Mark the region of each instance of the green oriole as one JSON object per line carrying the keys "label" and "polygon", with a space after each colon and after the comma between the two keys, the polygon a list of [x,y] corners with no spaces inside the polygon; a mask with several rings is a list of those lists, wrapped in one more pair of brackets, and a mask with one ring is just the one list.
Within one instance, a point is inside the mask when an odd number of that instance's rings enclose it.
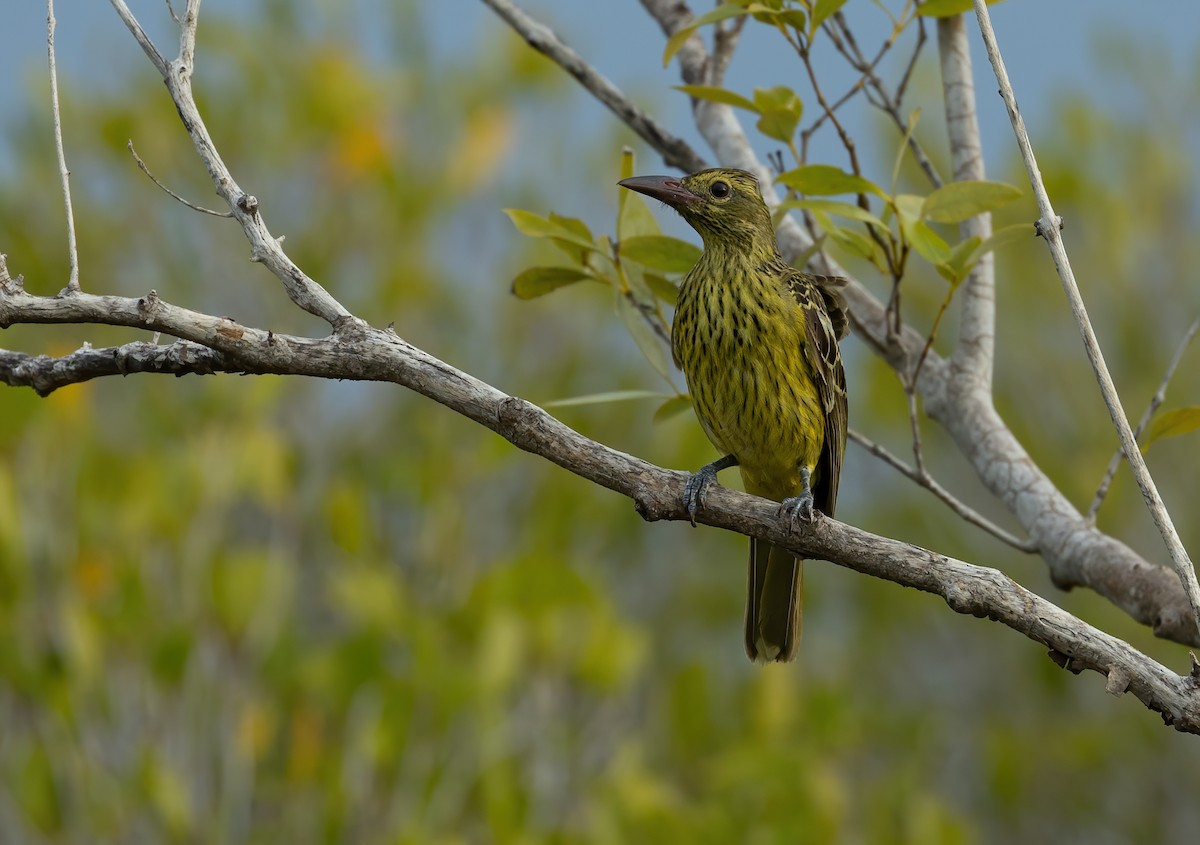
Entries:
{"label": "green oriole", "polygon": [[[780,256],[771,217],[752,173],[733,169],[709,169],[684,177],[634,177],[619,184],[669,204],[703,237],[703,255],[682,282],[671,334],[674,360],[684,372],[697,417],[710,440],[725,456],[696,472],[686,488],[685,503],[693,519],[718,471],[738,465],[747,492],[778,501],[793,518],[814,519],[814,508],[833,516],[847,431],[847,404],[844,373],[838,344],[848,328],[846,305],[840,290],[846,280],[797,272]],[[784,549],[762,540],[751,540],[744,644],[748,655],[754,662],[789,661],[795,657],[802,629],[803,562]]]}

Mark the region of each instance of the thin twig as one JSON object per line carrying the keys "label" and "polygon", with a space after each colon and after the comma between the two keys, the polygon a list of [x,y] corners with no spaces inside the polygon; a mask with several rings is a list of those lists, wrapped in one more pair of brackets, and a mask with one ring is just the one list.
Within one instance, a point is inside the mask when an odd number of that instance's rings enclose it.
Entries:
{"label": "thin twig", "polygon": [[[797,53],[805,69],[815,96],[825,115],[833,125],[847,154],[852,171],[857,177],[862,175],[855,142],[837,116],[824,94],[811,61],[810,45],[803,44],[785,27],[780,27],[781,33]],[[901,272],[891,243],[885,240],[873,226],[867,226],[867,234],[876,243],[887,260],[890,272],[898,278]],[[857,204],[865,211],[870,211],[870,205],[865,193],[859,192],[857,196]],[[792,144],[793,155],[796,149]]]}
{"label": "thin twig", "polygon": [[917,404],[915,380],[910,380],[903,385],[906,396],[906,403],[910,428],[913,455],[917,472],[923,476],[927,475],[923,459],[923,449]]}
{"label": "thin twig", "polygon": [[218,195],[227,203],[234,219],[238,222],[251,246],[251,260],[263,264],[280,282],[291,301],[307,312],[324,320],[335,328],[352,324],[355,320],[348,310],[320,284],[306,274],[283,250],[281,238],[272,234],[264,221],[258,199],[241,188],[220,155],[196,103],[192,85],[195,61],[195,49],[200,0],[188,0],[180,26],[180,44],[178,58],[168,63],[150,41],[124,0],[109,0],[121,19],[160,73],[196,152],[206,168]]}
{"label": "thin twig", "polygon": [[909,466],[882,446],[851,428],[848,432],[848,438],[914,482],[928,490],[966,521],[980,528],[1005,543],[1022,552],[1033,553],[1037,551],[1036,547],[1029,539],[1022,539],[992,522],[953,495],[922,468],[918,469]]}
{"label": "thin twig", "polygon": [[69,276],[67,290],[72,293],[80,292],[78,253],[69,179],[70,175],[66,161],[63,140],[58,90],[54,36],[56,25],[53,0],[47,0],[47,37],[51,103],[55,144],[65,208],[69,254]]}
{"label": "thin twig", "polygon": [[1061,236],[1061,220],[1054,212],[1038,167],[1021,114],[998,47],[985,0],[974,0],[977,19],[1016,137],[1041,214],[1037,224],[1038,232],[1046,241],[1083,339],[1084,346],[1100,386],[1101,392],[1125,454],[1148,509],[1164,541],[1188,598],[1196,625],[1200,630],[1200,589],[1195,570],[1146,465],[1122,406],[1086,312]]}
{"label": "thin twig", "polygon": [[706,162],[686,141],[673,135],[638,107],[615,85],[584,60],[582,56],[562,42],[550,28],[532,18],[509,0],[482,0],[533,48],[549,58],[570,74],[662,156],[667,165],[688,172],[704,169]]}
{"label": "thin twig", "polygon": [[[1153,416],[1165,401],[1166,389],[1187,348],[1200,329],[1200,317],[1188,329],[1172,357],[1155,393],[1151,399],[1134,432],[1135,439],[1139,440]],[[1085,518],[1094,523],[1099,510],[1119,466],[1123,451],[1117,449],[1111,458],[1103,478],[1099,485]]]}
{"label": "thin twig", "polygon": [[131,139],[127,143],[127,147],[139,168],[148,177],[167,194],[189,208],[202,213],[223,218],[233,218],[232,212],[220,212],[196,205],[176,193],[160,181],[147,167],[134,148]]}
{"label": "thin twig", "polygon": [[[875,69],[886,50],[894,44],[895,34],[885,42],[874,58],[868,61],[858,45],[841,12],[836,12],[830,20],[836,23],[836,28],[827,20],[825,28],[836,48],[853,68],[863,75],[870,87],[865,92],[870,103],[890,117],[902,134],[918,165],[935,188],[943,186],[943,180],[913,132],[908,132],[908,118],[900,111],[903,97],[927,38],[923,17],[918,19],[918,37],[895,92],[890,94]],[[839,31],[846,44],[834,34]],[[873,89],[877,99],[870,96]]]}

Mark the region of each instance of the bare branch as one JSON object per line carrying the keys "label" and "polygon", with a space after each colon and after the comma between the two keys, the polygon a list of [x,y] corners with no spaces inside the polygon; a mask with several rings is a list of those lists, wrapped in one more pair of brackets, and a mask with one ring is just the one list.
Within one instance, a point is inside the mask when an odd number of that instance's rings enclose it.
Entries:
{"label": "bare branch", "polygon": [[[518,447],[545,458],[583,478],[630,497],[644,519],[687,520],[682,494],[689,473],[667,470],[584,437],[534,405],[504,393],[410,345],[390,331],[372,328],[358,321],[344,323],[324,339],[281,335],[170,305],[152,293],[138,299],[81,294],[42,298],[0,285],[0,327],[16,323],[101,323],[157,329],[219,350],[223,367],[240,371],[388,382],[408,387],[493,430]],[[1177,730],[1200,734],[1200,692],[1191,676],[1179,676],[1122,641],[1091,626],[1027,590],[996,569],[972,565],[823,517],[810,524],[780,518],[777,503],[714,485],[698,515],[699,522],[771,541],[810,558],[825,559],[860,572],[941,596],[955,612],[994,619],[1050,649],[1071,671],[1093,670],[1107,677],[1106,689],[1115,694],[1130,692]],[[129,350],[135,356],[144,351],[143,345]]]}
{"label": "bare branch", "polygon": [[182,204],[196,211],[209,215],[226,218],[233,218],[232,212],[219,212],[192,203],[181,196],[162,183],[148,168],[136,151],[130,139],[127,143],[127,147],[134,159],[140,170],[167,194]]}
{"label": "bare branch", "polygon": [[1041,215],[1037,225],[1039,234],[1045,239],[1083,339],[1084,345],[1124,452],[1148,509],[1164,541],[1189,600],[1195,624],[1200,628],[1200,588],[1194,568],[1148,470],[1122,406],[1088,317],[1061,236],[1061,220],[1054,212],[1038,167],[1021,114],[998,47],[985,0],[975,0],[975,10],[988,55],[1000,87]]}
{"label": "bare branch", "polygon": [[199,344],[181,340],[168,345],[143,342],[134,342],[115,347],[94,349],[87,345],[73,353],[57,358],[45,355],[36,356],[0,349],[0,381],[12,387],[30,387],[43,397],[64,386],[83,383],[98,377],[139,373],[159,373],[180,376],[187,374],[205,375],[220,372],[245,372],[239,368],[228,363],[223,353]]}
{"label": "bare branch", "polygon": [[[956,181],[986,179],[981,137],[978,121],[971,61],[964,19],[960,14],[938,19],[938,41],[947,132]],[[963,286],[959,338],[952,357],[956,378],[969,380],[969,389],[991,397],[994,356],[995,322],[995,254],[989,251],[977,263]],[[992,233],[991,214],[983,213],[960,223],[960,235],[965,240],[975,235],[985,241]]]}
{"label": "bare branch", "polygon": [[662,156],[666,164],[688,172],[703,169],[706,165],[703,159],[686,141],[671,134],[630,101],[622,91],[585,61],[580,55],[561,41],[550,28],[533,19],[509,0],[482,0],[532,47],[559,65],[580,83]]}
{"label": "bare branch", "polygon": [[890,93],[876,72],[877,65],[894,43],[895,35],[885,41],[873,59],[868,60],[859,47],[851,29],[840,10],[834,14],[824,26],[836,48],[856,71],[860,73],[868,86],[866,92],[869,101],[889,117],[904,136],[916,162],[934,187],[941,187],[943,180],[914,134],[908,131],[908,118],[900,111],[903,97],[927,38],[923,18],[917,18],[918,37],[895,92]]}
{"label": "bare branch", "polygon": [[[1135,440],[1140,440],[1143,433],[1153,416],[1165,401],[1166,389],[1187,348],[1200,329],[1200,318],[1196,319],[1185,333],[1174,354],[1154,394],[1134,431]],[[1112,456],[1086,515],[1087,520],[1094,523],[1100,507],[1108,491],[1122,458],[1122,451],[1118,448]]]}
{"label": "bare branch", "polygon": [[110,0],[122,20],[162,75],[183,124],[209,174],[217,193],[227,204],[251,245],[251,260],[263,263],[281,282],[288,296],[297,306],[335,326],[351,317],[349,311],[318,283],[303,272],[285,253],[278,238],[269,231],[260,212],[258,199],[242,190],[221,158],[197,108],[191,86],[199,0],[189,0],[182,20],[179,57],[168,64],[148,38],[123,0]]}
{"label": "bare branch", "polygon": [[1021,539],[992,522],[956,497],[940,484],[922,466],[918,469],[909,466],[882,446],[851,428],[848,432],[848,438],[916,483],[928,490],[966,521],[980,528],[1005,543],[1022,552],[1033,553],[1037,551],[1036,547],[1026,539]]}
{"label": "bare branch", "polygon": [[56,25],[53,0],[47,0],[47,40],[52,116],[57,158],[65,208],[69,255],[69,276],[67,290],[73,292],[80,291],[78,253],[70,187],[70,173],[67,167],[63,141],[59,100],[54,37]]}

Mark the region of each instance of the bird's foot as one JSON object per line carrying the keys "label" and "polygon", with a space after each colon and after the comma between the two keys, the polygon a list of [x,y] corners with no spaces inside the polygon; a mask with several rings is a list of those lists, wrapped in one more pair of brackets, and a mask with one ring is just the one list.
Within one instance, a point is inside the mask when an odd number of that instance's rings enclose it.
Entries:
{"label": "bird's foot", "polygon": [[810,491],[806,490],[798,496],[786,498],[780,503],[779,515],[788,515],[793,525],[799,520],[809,523],[816,521],[818,513],[815,508],[813,496]]}
{"label": "bird's foot", "polygon": [[689,478],[686,484],[684,494],[684,503],[692,526],[696,527],[696,515],[699,507],[704,504],[708,488],[717,481],[717,471],[711,463],[703,467]]}
{"label": "bird's foot", "polygon": [[683,499],[692,526],[696,527],[696,515],[698,510],[704,503],[708,488],[717,481],[717,472],[737,465],[737,461],[732,455],[728,455],[703,467],[689,478],[686,484]]}

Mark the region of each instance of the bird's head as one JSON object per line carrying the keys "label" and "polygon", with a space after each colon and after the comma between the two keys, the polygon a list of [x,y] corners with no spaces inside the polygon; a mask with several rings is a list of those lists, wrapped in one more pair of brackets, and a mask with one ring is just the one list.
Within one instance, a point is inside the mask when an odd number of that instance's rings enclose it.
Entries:
{"label": "bird's head", "polygon": [[766,249],[776,251],[774,229],[769,210],[763,200],[755,176],[747,171],[728,168],[705,169],[684,177],[649,176],[624,179],[617,184],[661,201],[675,209],[703,238],[706,249],[717,247],[738,247],[755,251]]}

